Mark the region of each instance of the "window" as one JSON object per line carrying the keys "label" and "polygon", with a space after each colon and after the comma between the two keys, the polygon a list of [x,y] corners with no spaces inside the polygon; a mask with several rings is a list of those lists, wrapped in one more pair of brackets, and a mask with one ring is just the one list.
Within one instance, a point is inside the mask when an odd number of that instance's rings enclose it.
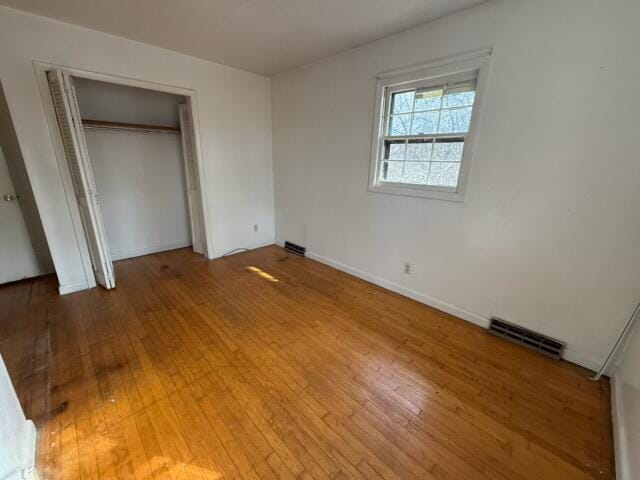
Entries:
{"label": "window", "polygon": [[370,181],[370,190],[453,200],[462,200],[464,182],[470,161],[471,136],[478,110],[478,89],[483,61],[476,60],[447,63],[442,66],[418,70],[400,75],[385,76],[379,79],[378,92],[379,100],[372,157],[372,171]]}

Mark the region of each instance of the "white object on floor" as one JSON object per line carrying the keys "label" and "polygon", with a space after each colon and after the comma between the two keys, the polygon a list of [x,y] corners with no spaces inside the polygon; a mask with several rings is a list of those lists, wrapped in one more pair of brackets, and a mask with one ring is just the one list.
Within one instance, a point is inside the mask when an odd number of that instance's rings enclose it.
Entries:
{"label": "white object on floor", "polygon": [[26,419],[1,356],[0,357],[0,433],[0,480],[21,480],[38,478],[34,468],[35,462],[36,432],[35,426],[32,421]]}

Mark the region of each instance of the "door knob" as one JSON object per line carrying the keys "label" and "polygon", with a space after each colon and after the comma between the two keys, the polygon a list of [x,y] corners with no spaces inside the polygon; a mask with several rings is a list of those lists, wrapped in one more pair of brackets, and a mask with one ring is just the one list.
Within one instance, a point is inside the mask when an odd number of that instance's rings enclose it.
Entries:
{"label": "door knob", "polygon": [[3,199],[8,202],[14,201],[19,199],[20,198],[18,194],[10,194],[8,193],[3,196]]}

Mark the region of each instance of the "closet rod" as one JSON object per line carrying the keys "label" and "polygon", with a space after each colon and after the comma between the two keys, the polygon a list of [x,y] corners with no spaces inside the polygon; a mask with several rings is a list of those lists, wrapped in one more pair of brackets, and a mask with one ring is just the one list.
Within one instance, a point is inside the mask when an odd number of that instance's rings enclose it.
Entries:
{"label": "closet rod", "polygon": [[82,119],[83,128],[122,130],[128,130],[146,132],[177,133],[180,133],[180,128],[171,126],[146,125],[98,120]]}

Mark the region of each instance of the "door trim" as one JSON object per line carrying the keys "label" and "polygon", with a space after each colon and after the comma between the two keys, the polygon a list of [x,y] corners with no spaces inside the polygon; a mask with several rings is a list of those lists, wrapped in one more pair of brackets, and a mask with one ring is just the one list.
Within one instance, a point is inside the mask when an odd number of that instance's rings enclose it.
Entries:
{"label": "door trim", "polygon": [[[80,216],[76,202],[75,193],[59,131],[55,112],[49,89],[46,72],[53,69],[64,71],[75,77],[147,89],[184,96],[187,100],[190,109],[192,130],[200,190],[200,196],[205,234],[204,255],[209,259],[213,258],[214,249],[212,239],[212,227],[209,212],[209,196],[206,186],[206,177],[201,144],[200,135],[198,102],[196,90],[178,86],[78,68],[34,60],[33,65],[47,122],[55,152],[58,167],[67,200],[67,206],[72,220],[78,251],[82,261],[87,288],[95,287],[96,283],[90,256]],[[60,294],[68,293],[75,290],[84,282],[73,282],[75,283],[59,287]]]}

